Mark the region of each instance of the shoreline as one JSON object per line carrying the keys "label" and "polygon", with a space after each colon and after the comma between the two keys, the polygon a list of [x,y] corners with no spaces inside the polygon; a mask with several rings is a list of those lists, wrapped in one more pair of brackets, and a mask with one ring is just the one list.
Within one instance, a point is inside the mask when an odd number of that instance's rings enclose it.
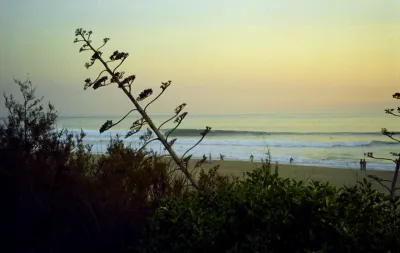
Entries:
{"label": "shoreline", "polygon": [[[359,169],[349,168],[340,168],[320,166],[313,166],[297,164],[286,164],[278,163],[278,173],[281,178],[287,178],[308,183],[312,180],[316,181],[327,182],[337,187],[350,186],[357,184],[356,182],[364,179],[371,180],[367,175],[374,175],[386,180],[392,180],[393,178],[394,171],[372,170],[360,171]],[[259,167],[263,163],[259,162],[255,162],[235,160],[213,160],[211,164],[206,161],[199,169],[203,169],[207,170],[218,165],[220,166],[218,171],[222,174],[242,177],[244,173],[249,172]],[[373,188],[387,193],[387,190],[376,182],[372,182]],[[189,161],[189,167],[194,168],[195,163],[201,159],[194,158]],[[271,172],[274,172],[275,168],[275,163],[271,163]],[[400,187],[400,180],[398,180],[396,186],[396,187]],[[385,185],[390,187],[390,183],[386,182]],[[101,155],[99,154],[94,154],[95,158]]]}
{"label": "shoreline", "polygon": [[[349,167],[335,166],[331,165],[317,164],[297,163],[295,162],[291,164],[289,163],[278,163],[279,167],[280,165],[287,166],[297,166],[314,167],[318,167],[330,169],[340,169],[357,171],[361,171],[362,172],[359,168]],[[241,162],[246,163],[261,164],[261,162],[260,161],[256,161],[252,162],[247,160],[242,160],[226,159],[223,161],[232,162]],[[367,166],[367,171],[379,171],[390,172],[394,172],[395,166],[394,162],[393,165],[393,169],[384,169],[368,168]],[[271,166],[273,167],[275,166],[275,162],[271,162]],[[195,157],[197,158],[191,158],[194,160],[200,160],[200,158]],[[213,162],[218,161],[222,161],[220,160],[213,160]]]}
{"label": "shoreline", "polygon": [[[392,180],[394,171],[372,170],[361,171],[351,168],[339,168],[319,166],[313,166],[294,164],[282,164],[278,163],[278,173],[280,177],[294,179],[298,181],[310,182],[312,180],[317,181],[328,182],[338,187],[355,185],[359,181],[364,179],[372,180],[366,176],[370,175],[374,175],[386,180]],[[211,163],[212,164],[205,162],[202,167],[206,169],[219,165],[220,165],[219,171],[222,174],[231,174],[235,176],[242,176],[244,172],[248,172],[260,166],[261,162],[240,161],[224,160],[225,161],[216,160]],[[387,190],[376,182],[372,182],[373,188],[386,192]],[[198,159],[193,159],[188,163],[192,167]],[[275,164],[271,164],[271,172],[274,172],[275,168]],[[400,188],[400,180],[398,180],[396,186]],[[385,185],[390,187],[390,183],[385,183]]]}
{"label": "shoreline", "polygon": [[[351,167],[347,166],[347,167],[331,165],[317,164],[305,163],[301,163],[293,162],[292,164],[288,163],[284,163],[278,162],[278,165],[289,166],[314,167],[330,169],[336,169],[349,170],[356,171],[360,172],[360,171],[359,167]],[[367,171],[382,172],[391,172],[393,173],[395,169],[395,165],[393,162],[393,167],[390,169],[381,168],[377,169],[371,166],[374,166],[370,164],[368,168],[368,162],[367,164]],[[224,159],[225,162],[239,162],[252,164],[260,164],[263,162],[259,161],[256,161],[252,162],[247,159],[246,160],[234,159]],[[191,160],[195,160],[197,161],[203,159],[200,157],[192,157]],[[222,160],[216,159],[212,159],[213,162],[219,162]],[[92,154],[96,156],[100,156],[103,154],[99,153]],[[271,162],[271,167],[275,166],[275,161]],[[207,156],[207,161],[204,163],[207,164],[208,158]],[[369,163],[373,163],[370,160]]]}

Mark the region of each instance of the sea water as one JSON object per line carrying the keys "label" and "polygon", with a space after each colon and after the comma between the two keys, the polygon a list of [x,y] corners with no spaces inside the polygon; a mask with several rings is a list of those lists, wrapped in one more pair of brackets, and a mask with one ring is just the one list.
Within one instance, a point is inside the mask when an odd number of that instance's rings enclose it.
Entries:
{"label": "sea water", "polygon": [[[368,152],[373,152],[375,156],[395,159],[389,152],[399,152],[400,144],[383,135],[380,129],[385,128],[391,131],[398,130],[399,118],[384,114],[372,114],[335,113],[317,114],[278,114],[236,115],[232,114],[222,115],[188,115],[177,129],[170,135],[169,139],[178,138],[173,146],[178,155],[182,155],[202,138],[200,134],[207,126],[213,127],[211,131],[198,146],[188,152],[195,157],[210,156],[214,159],[218,159],[222,153],[226,160],[249,160],[249,156],[253,154],[255,162],[266,158],[266,153],[270,150],[271,162],[288,163],[291,156],[294,164],[360,169],[359,160],[366,158],[367,162],[367,169],[388,170],[394,170],[394,162],[369,158],[363,155]],[[59,117],[57,124],[58,128],[65,128],[77,133],[82,129],[87,135],[84,142],[93,145],[92,153],[105,153],[110,139],[118,134],[126,144],[135,147],[140,147],[139,137],[146,129],[128,138],[124,138],[132,123],[140,117],[136,116],[127,117],[123,122],[102,134],[98,133],[100,126],[107,120],[119,121],[118,117],[100,116],[102,117]],[[162,114],[155,114],[151,116],[157,125],[174,115]],[[147,148],[162,153],[166,153],[160,142],[151,142]],[[175,126],[173,120],[162,128],[162,132],[166,134]]]}

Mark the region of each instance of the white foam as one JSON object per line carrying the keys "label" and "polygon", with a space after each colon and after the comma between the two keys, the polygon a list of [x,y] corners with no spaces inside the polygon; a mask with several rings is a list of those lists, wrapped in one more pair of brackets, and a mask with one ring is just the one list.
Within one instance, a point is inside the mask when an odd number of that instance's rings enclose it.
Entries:
{"label": "white foam", "polygon": [[[189,152],[194,157],[200,158],[204,154],[208,155],[210,153],[215,159],[219,159],[219,154],[224,154],[227,160],[239,160],[248,161],[250,154],[254,155],[256,161],[260,161],[262,157],[265,160],[265,143],[271,148],[272,162],[288,163],[291,156],[293,156],[295,164],[333,167],[352,168],[359,169],[358,157],[350,158],[333,156],[317,157],[307,157],[294,151],[299,150],[321,148],[332,148],[336,150],[346,148],[351,148],[360,147],[366,145],[381,145],[385,142],[375,141],[326,142],[302,140],[270,139],[266,140],[260,139],[232,139],[210,138],[204,140],[196,147]],[[139,137],[142,132],[125,139],[124,137],[128,131],[118,130],[110,130],[102,134],[95,130],[83,130],[88,135],[83,141],[94,145],[92,149],[94,153],[105,153],[110,140],[110,136],[115,137],[118,133],[125,144],[130,144],[135,148],[141,147]],[[198,138],[178,138],[174,145],[174,149],[178,155],[182,155],[200,139]],[[394,170],[393,163],[369,161],[367,167],[383,170]],[[164,153],[164,149],[159,142],[154,141],[148,145],[148,149],[152,149],[157,152]],[[279,154],[287,149],[291,149],[292,154]],[[79,133],[81,129],[74,129],[74,133]],[[287,148],[282,151],[281,148]]]}

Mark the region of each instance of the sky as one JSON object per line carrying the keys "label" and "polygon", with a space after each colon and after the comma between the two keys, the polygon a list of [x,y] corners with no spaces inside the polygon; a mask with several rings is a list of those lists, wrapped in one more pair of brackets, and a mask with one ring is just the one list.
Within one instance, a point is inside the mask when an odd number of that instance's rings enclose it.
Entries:
{"label": "sky", "polygon": [[[136,76],[132,91],[136,97],[145,88],[152,88],[157,93],[162,82],[172,79],[172,85],[150,109],[150,113],[170,113],[180,104],[186,102],[189,113],[198,114],[216,113],[223,114],[342,112],[382,112],[385,108],[398,106],[391,95],[397,91],[400,83],[400,0],[203,0],[199,1],[187,0],[116,0],[112,1],[92,0],[0,0],[0,92],[18,94],[13,78],[25,80],[28,76],[37,87],[37,94],[54,103],[61,116],[81,116],[122,115],[133,106],[123,92],[114,86],[83,90],[84,80],[89,77],[94,79],[103,68],[99,63],[87,70],[84,65],[92,55],[87,52],[79,53],[80,44],[73,44],[75,28],[81,28],[93,31],[92,39],[94,44],[100,46],[103,38],[111,38],[102,53],[106,57],[116,50],[129,52],[130,56],[119,69]],[[1,96],[0,116],[5,114],[4,100]]]}

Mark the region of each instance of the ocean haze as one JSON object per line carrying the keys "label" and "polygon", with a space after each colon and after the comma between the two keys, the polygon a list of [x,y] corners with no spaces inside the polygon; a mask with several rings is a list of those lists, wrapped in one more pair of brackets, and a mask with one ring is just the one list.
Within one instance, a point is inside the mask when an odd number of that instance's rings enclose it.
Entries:
{"label": "ocean haze", "polygon": [[[180,126],[180,129],[202,129],[209,125],[215,130],[259,131],[264,132],[301,132],[305,133],[310,132],[379,132],[384,127],[395,131],[398,130],[398,118],[392,116],[384,113],[304,113],[257,114],[191,114],[190,110],[188,115]],[[75,128],[80,121],[82,124],[83,128],[96,129],[106,120],[117,120],[121,117],[109,116],[78,117],[70,116],[60,116],[59,123],[68,128],[70,127]],[[119,124],[115,129],[128,129],[131,123],[140,117],[134,114]],[[150,114],[156,123],[161,123],[173,115],[172,113],[158,114]]]}
{"label": "ocean haze", "polygon": [[[200,157],[204,154],[211,154],[216,159],[223,153],[227,159],[236,160],[247,160],[252,153],[258,161],[265,158],[265,153],[268,147],[272,154],[272,160],[287,164],[290,157],[294,158],[296,164],[325,166],[359,169],[359,159],[364,158],[364,152],[372,152],[379,156],[390,157],[390,152],[396,152],[400,145],[381,134],[381,128],[385,127],[392,131],[398,131],[398,119],[389,115],[381,114],[372,115],[368,114],[340,113],[320,114],[266,114],[250,115],[246,114],[236,115],[188,115],[178,129],[169,138],[177,138],[174,148],[178,154],[182,154],[196,142],[205,126],[211,126],[212,130],[199,146],[191,151],[194,157]],[[121,124],[102,134],[98,130],[105,120],[118,121],[117,117],[60,117],[57,124],[58,128],[66,128],[77,132],[82,128],[87,134],[86,142],[94,145],[93,153],[104,153],[110,137],[118,135],[122,137],[128,132],[130,124],[138,117],[129,117]],[[368,168],[375,169],[393,170],[395,164],[368,159]],[[124,140],[126,144],[130,144],[134,147],[139,147],[139,134]],[[152,117],[157,124],[162,123],[169,116],[156,114]],[[159,142],[148,146],[158,152],[164,152]],[[163,130],[164,135],[173,128],[174,124],[167,124]]]}

